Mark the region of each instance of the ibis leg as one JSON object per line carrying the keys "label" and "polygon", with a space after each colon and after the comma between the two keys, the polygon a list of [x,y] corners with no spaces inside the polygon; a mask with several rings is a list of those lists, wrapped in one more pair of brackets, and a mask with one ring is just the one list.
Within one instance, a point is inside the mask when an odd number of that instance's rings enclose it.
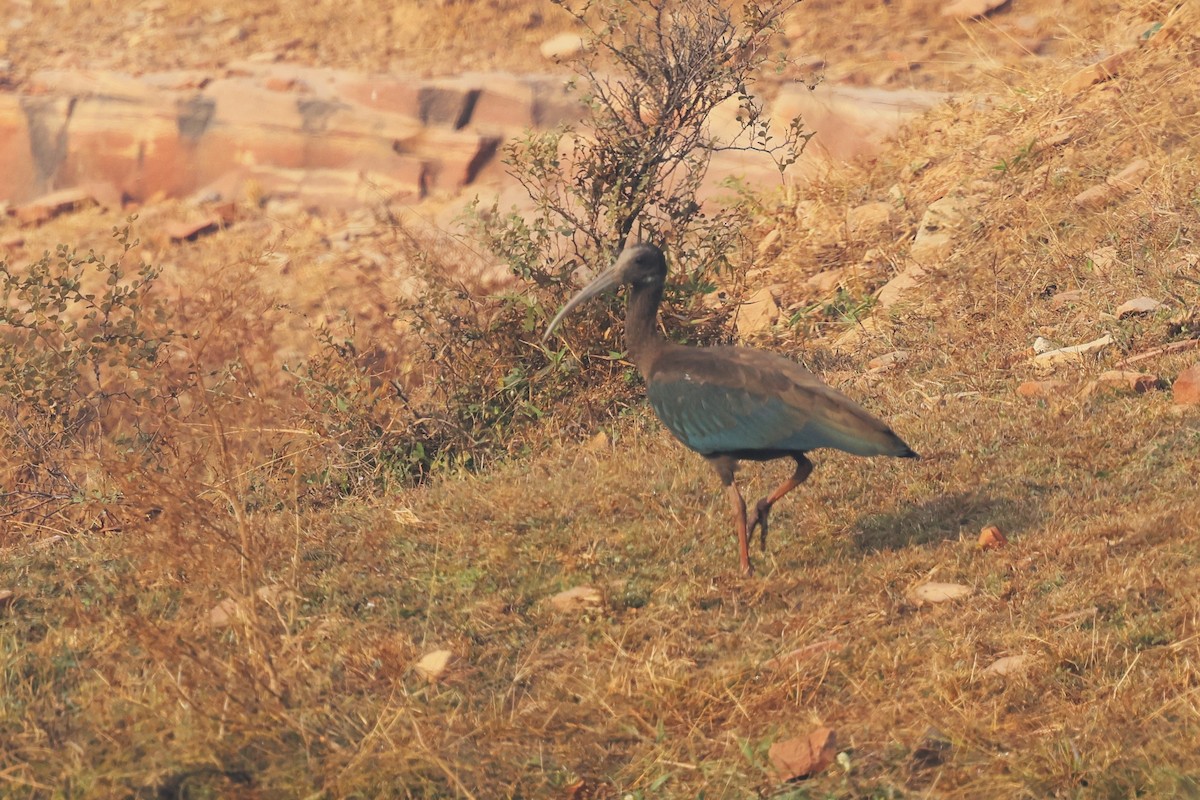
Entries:
{"label": "ibis leg", "polygon": [[746,504],[738,488],[735,483],[731,483],[725,488],[729,497],[734,519],[739,548],[740,567],[743,574],[749,576],[753,571],[750,563],[748,542],[749,538],[746,515]]}
{"label": "ibis leg", "polygon": [[747,525],[746,504],[734,480],[737,461],[731,457],[726,455],[705,456],[718,474],[729,498],[735,525],[735,531],[738,539],[740,564],[742,573],[747,576],[753,574],[749,558],[749,533]]}
{"label": "ibis leg", "polygon": [[786,494],[804,482],[810,475],[813,469],[812,463],[803,455],[795,455],[796,468],[792,476],[786,480],[771,494],[758,501],[755,508],[754,515],[748,522],[748,536],[752,536],[756,527],[760,527],[760,547],[765,553],[768,528],[768,517],[771,507]]}

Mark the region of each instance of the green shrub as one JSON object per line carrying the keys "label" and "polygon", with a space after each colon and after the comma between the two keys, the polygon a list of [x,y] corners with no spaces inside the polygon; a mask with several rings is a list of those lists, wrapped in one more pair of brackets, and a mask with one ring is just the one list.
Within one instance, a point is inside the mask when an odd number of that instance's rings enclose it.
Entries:
{"label": "green shrub", "polygon": [[127,225],[112,232],[122,251],[114,260],[93,251],[82,255],[64,245],[19,269],[0,259],[0,411],[4,424],[0,437],[7,456],[0,477],[0,523],[43,523],[55,516],[71,517],[70,509],[89,512],[94,523],[97,518],[91,505],[109,499],[100,463],[117,458],[154,459],[162,446],[159,422],[174,404],[182,387],[159,370],[169,346],[180,335],[166,326],[167,308],[151,293],[161,271],[149,264],[126,265],[127,256],[137,245]]}
{"label": "green shrub", "polygon": [[[516,281],[509,292],[463,314],[454,311],[456,288],[436,269],[428,269],[429,289],[408,311],[429,352],[443,367],[429,407],[437,410],[456,447],[474,452],[499,447],[510,451],[528,446],[524,431],[558,403],[569,402],[576,408],[564,424],[588,427],[625,409],[639,391],[629,366],[619,361],[624,348],[617,304],[583,310],[555,349],[542,348],[538,338],[552,314],[573,293],[576,270],[604,268],[628,240],[654,241],[666,250],[674,266],[666,296],[668,334],[681,339],[709,343],[727,339],[724,315],[701,307],[701,301],[731,269],[757,206],[751,193],[734,187],[724,205],[701,204],[700,194],[714,152],[731,149],[768,153],[782,171],[795,160],[808,138],[796,119],[776,138],[748,88],[771,59],[769,48],[783,13],[795,5],[794,0],[748,5],[737,19],[719,0],[687,3],[613,1],[576,10],[558,3],[591,33],[592,42],[576,65],[578,90],[586,111],[579,125],[526,134],[506,146],[504,161],[533,204],[530,214],[476,203],[467,214],[471,230],[488,252],[508,266]],[[729,141],[716,141],[708,130],[710,117],[719,104],[737,102],[740,132]]]}

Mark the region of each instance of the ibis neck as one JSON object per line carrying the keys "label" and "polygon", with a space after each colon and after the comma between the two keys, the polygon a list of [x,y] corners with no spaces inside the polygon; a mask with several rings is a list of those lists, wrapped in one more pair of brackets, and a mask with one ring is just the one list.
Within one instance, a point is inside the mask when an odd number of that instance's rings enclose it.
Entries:
{"label": "ibis neck", "polygon": [[629,295],[625,323],[625,333],[626,345],[631,359],[644,373],[650,359],[665,340],[658,334],[656,325],[658,308],[663,294],[663,288],[661,284],[636,285],[632,287]]}

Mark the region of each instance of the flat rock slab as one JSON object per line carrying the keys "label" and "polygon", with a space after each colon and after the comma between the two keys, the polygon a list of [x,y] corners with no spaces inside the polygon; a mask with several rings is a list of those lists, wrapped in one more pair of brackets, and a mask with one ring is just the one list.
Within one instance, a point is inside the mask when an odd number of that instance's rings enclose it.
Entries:
{"label": "flat rock slab", "polygon": [[[581,122],[586,109],[562,74],[471,73],[433,78],[402,74],[375,74],[250,60],[232,62],[220,70],[171,71],[138,76],[103,70],[46,70],[33,74],[18,92],[0,93],[0,200],[18,207],[54,191],[87,183],[108,186],[117,203],[143,203],[152,198],[201,196],[205,200],[231,200],[238,196],[239,183],[280,171],[342,171],[341,179],[316,178],[326,186],[304,200],[320,207],[353,207],[361,202],[358,177],[366,175],[378,184],[371,201],[416,202],[431,194],[455,194],[470,186],[496,157],[504,141],[525,131]],[[794,176],[817,173],[827,158],[844,158],[875,152],[903,122],[944,101],[949,95],[911,90],[899,91],[824,83],[814,92],[801,83],[785,85],[768,110],[779,131],[798,115],[819,134],[790,173]],[[767,184],[781,181],[776,163],[766,154],[726,151],[716,154],[700,196],[703,203],[723,195],[722,182],[731,177]],[[893,223],[890,205],[876,202],[855,210],[849,221],[854,233],[864,236]],[[738,103],[721,108],[732,136],[740,128]],[[29,209],[31,226],[47,219],[45,209]],[[301,178],[282,183],[312,184]]]}
{"label": "flat rock slab", "polygon": [[[107,71],[57,70],[35,73],[23,93],[0,94],[0,200],[22,206],[59,188],[92,184],[109,186],[117,202],[142,202],[153,197],[184,197],[225,180],[259,170],[340,170],[352,177],[368,174],[380,178],[374,200],[419,200],[431,192],[456,193],[474,181],[482,168],[494,158],[502,138],[529,126],[548,126],[580,118],[582,106],[565,90],[563,79],[551,76],[479,75],[435,79],[243,62],[217,73],[133,76]],[[77,206],[83,198],[65,206],[42,201],[20,211],[22,223],[32,225]],[[345,196],[329,190],[319,197],[322,204],[350,206],[360,201],[356,189]],[[357,185],[353,179],[329,180],[329,187]]]}

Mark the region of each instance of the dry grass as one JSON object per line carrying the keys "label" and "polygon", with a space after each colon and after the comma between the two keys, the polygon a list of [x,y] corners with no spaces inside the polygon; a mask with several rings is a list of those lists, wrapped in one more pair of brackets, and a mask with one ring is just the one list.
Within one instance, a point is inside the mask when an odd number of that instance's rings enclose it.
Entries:
{"label": "dry grass", "polygon": [[[833,176],[810,191],[833,222],[822,231],[789,223],[772,271],[792,302],[812,304],[802,281],[822,259],[851,263],[873,246],[901,259],[925,205],[949,191],[971,198],[971,218],[953,255],[851,347],[833,345],[851,325],[817,312],[774,341],[843,383],[927,457],[922,462],[870,462],[820,453],[814,478],[780,505],[755,579],[738,578],[724,499],[708,466],[673,442],[641,406],[608,427],[613,445],[587,447],[548,436],[528,455],[481,473],[449,473],[421,489],[314,498],[305,478],[317,437],[302,428],[277,355],[304,349],[305,315],[351,305],[367,339],[383,340],[392,323],[378,300],[401,292],[399,278],[369,259],[335,255],[342,295],[308,295],[262,247],[306,265],[328,233],[280,220],[220,236],[222,268],[177,281],[197,288],[177,308],[201,332],[194,358],[225,367],[207,405],[179,418],[177,471],[130,471],[122,488],[132,510],[118,532],[10,530],[0,566],[0,587],[16,594],[0,611],[0,794],[16,797],[1014,797],[1200,797],[1200,525],[1195,496],[1200,417],[1174,409],[1168,392],[1131,395],[1085,390],[1087,381],[1125,356],[1196,335],[1200,166],[1195,131],[1200,64],[1192,17],[1147,46],[1119,79],[1074,97],[1061,96],[1062,67],[1042,66],[988,105],[959,104],[919,124],[872,165]],[[1106,333],[1119,343],[1096,358],[1057,372],[1080,389],[1051,402],[1023,401],[1012,390],[1035,373],[1025,352],[1038,334],[1070,344]],[[765,764],[768,745],[823,724],[837,729],[843,761],[802,784],[779,785]],[[1153,172],[1136,194],[1097,213],[1072,208],[1070,199],[1137,156],[1150,159]],[[905,199],[895,229],[850,242],[836,228],[848,205],[886,197],[895,183]],[[905,590],[929,577],[970,585],[971,597],[943,606],[915,607]],[[584,583],[600,588],[605,602],[582,613],[558,613],[545,601],[559,590]],[[1113,308],[1140,293],[1173,298],[1170,312],[1116,321]],[[908,363],[869,381],[855,378],[868,357],[899,347],[913,353]],[[455,654],[447,675],[431,684],[413,670],[421,655],[443,647]],[[998,524],[1012,541],[1000,551],[978,551],[973,540],[984,524]],[[214,260],[203,244],[171,256],[179,277]],[[1197,357],[1193,351],[1138,363],[1168,379]],[[832,638],[842,647],[777,667],[770,659]],[[997,657],[1030,655],[1027,670],[1003,677],[983,673]],[[747,496],[763,494],[781,469],[747,467]],[[1058,119],[1072,135],[1069,143],[1028,147]],[[1086,255],[1110,244],[1118,258],[1101,272]],[[1049,298],[1065,288],[1083,291],[1075,305],[1055,310]],[[214,627],[209,615],[223,600],[227,623]],[[930,164],[911,178],[904,168],[920,157]],[[864,294],[889,275],[856,286]]]}
{"label": "dry grass", "polygon": [[[526,0],[489,0],[469,3],[416,1],[399,3],[359,0],[343,3],[286,4],[271,0],[222,0],[200,6],[189,0],[163,0],[149,4],[136,4],[123,0],[97,0],[80,7],[14,8],[14,22],[5,38],[6,54],[14,63],[12,79],[27,80],[36,70],[75,67],[133,72],[179,69],[219,70],[236,61],[264,53],[275,53],[283,61],[377,72],[402,71],[450,74],[456,70],[525,69],[542,41],[561,31],[568,20],[553,9]],[[486,29],[485,35],[462,36],[464,28]]]}

